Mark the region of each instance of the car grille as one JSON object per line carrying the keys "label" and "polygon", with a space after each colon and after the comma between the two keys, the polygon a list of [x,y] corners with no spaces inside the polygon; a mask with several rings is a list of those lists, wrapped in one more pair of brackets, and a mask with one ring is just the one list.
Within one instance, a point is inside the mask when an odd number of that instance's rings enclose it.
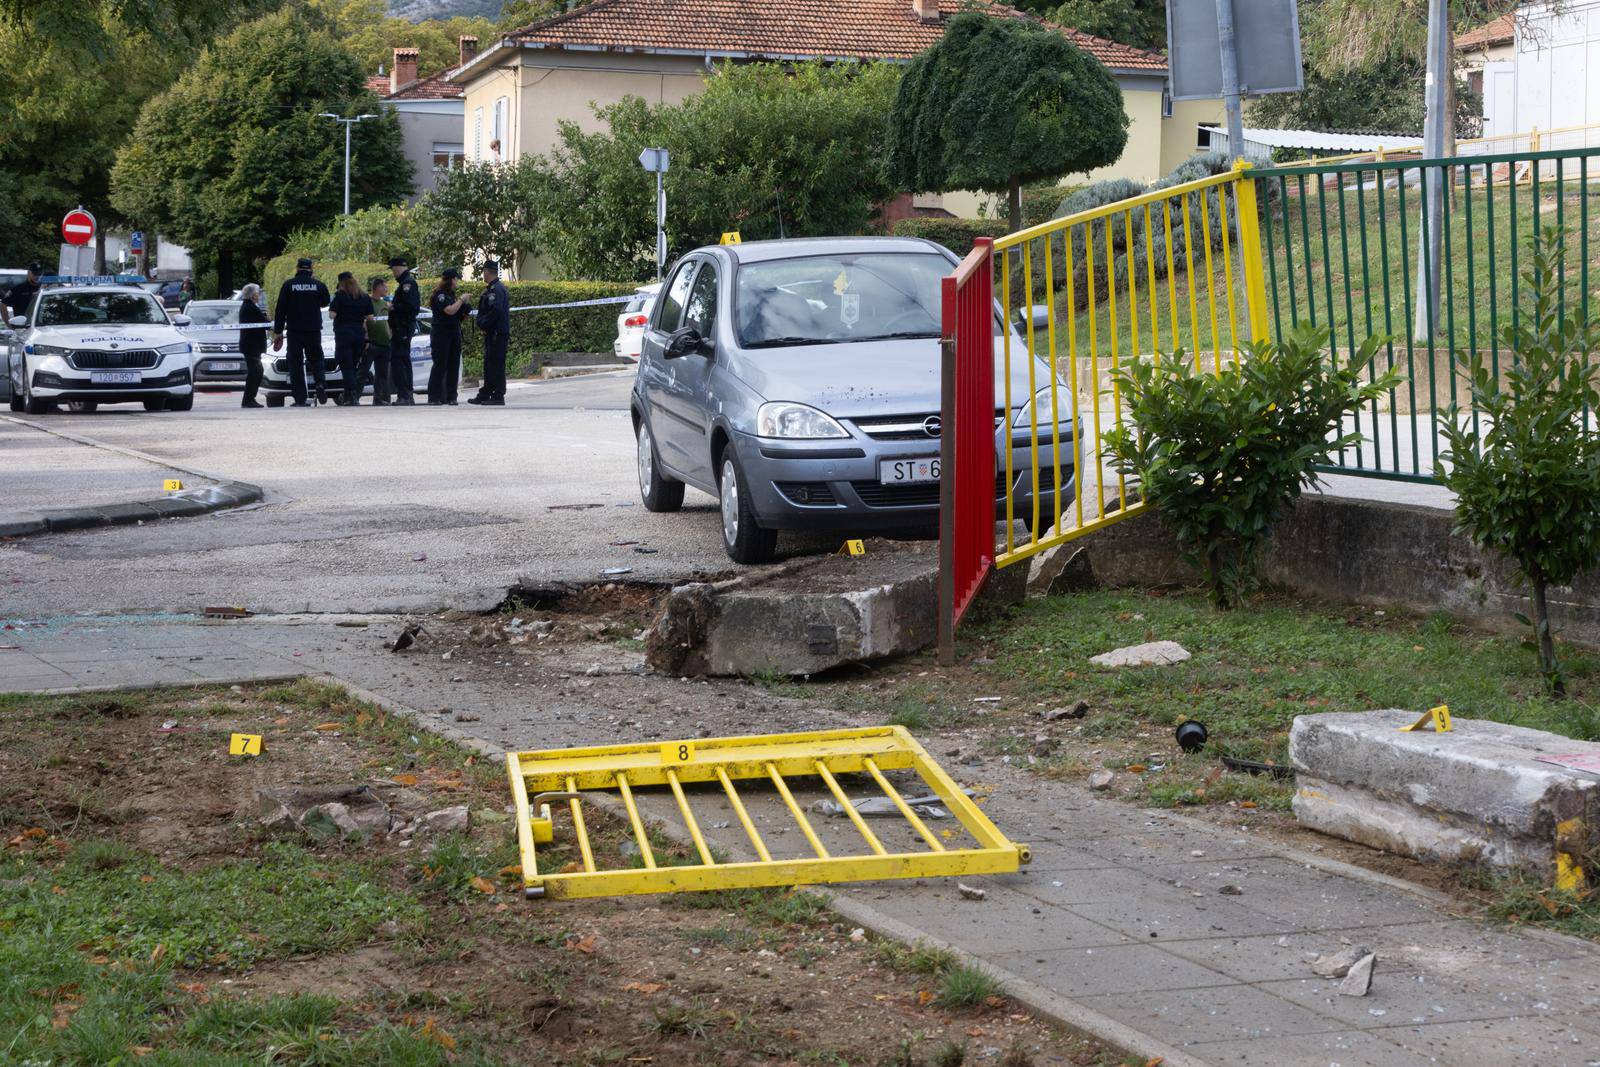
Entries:
{"label": "car grille", "polygon": [[199,353],[211,354],[218,354],[235,352],[239,351],[238,345],[234,343],[218,342],[208,342],[197,344],[196,349]]}
{"label": "car grille", "polygon": [[[942,426],[942,416],[938,412],[924,414],[877,416],[852,420],[855,426],[865,434],[876,440],[901,441],[939,439]],[[1003,410],[996,410],[996,426],[1000,426],[1003,416]]]}
{"label": "car grille", "polygon": [[[874,481],[854,481],[850,484],[864,505],[874,508],[937,507],[940,503],[940,483],[924,483],[904,485],[887,485]],[[1047,493],[1055,490],[1054,468],[1047,467],[1040,470],[1040,493]],[[1031,491],[1031,472],[1013,471],[1020,480],[1014,495],[1013,500]],[[1005,499],[1005,477],[1003,472],[995,476],[995,494],[997,501]]]}
{"label": "car grille", "polygon": [[815,507],[836,506],[837,502],[829,482],[774,482],[775,486],[790,501],[798,505]]}
{"label": "car grille", "polygon": [[99,369],[146,369],[155,367],[159,361],[159,355],[152,350],[106,351],[85,351],[73,351],[68,358],[69,363],[76,369],[84,370]]}

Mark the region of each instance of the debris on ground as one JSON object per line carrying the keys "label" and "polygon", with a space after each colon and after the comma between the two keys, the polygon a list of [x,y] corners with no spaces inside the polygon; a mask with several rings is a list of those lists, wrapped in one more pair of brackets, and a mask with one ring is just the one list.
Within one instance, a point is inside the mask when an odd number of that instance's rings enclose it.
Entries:
{"label": "debris on ground", "polygon": [[[899,809],[888,796],[859,798],[852,801],[852,805],[862,817],[901,818]],[[937,795],[929,795],[904,799],[907,805],[920,817],[927,819],[949,819],[951,815]],[[818,800],[810,806],[812,811],[832,817],[845,817],[845,812],[842,806],[831,800]],[[969,797],[972,791],[966,790]]]}
{"label": "debris on ground", "polygon": [[988,893],[985,889],[969,886],[962,883],[958,883],[958,890],[962,898],[974,901],[982,901],[986,899]]}
{"label": "debris on ground", "polygon": [[1030,751],[1032,755],[1039,757],[1048,756],[1060,747],[1060,740],[1045,732],[1040,732],[1034,736]]}
{"label": "debris on ground", "polygon": [[601,508],[605,505],[598,503],[578,503],[576,504],[561,504],[548,506],[546,510],[555,511],[577,511]]}
{"label": "debris on ground", "polygon": [[1085,717],[1090,708],[1089,702],[1084,699],[1080,699],[1069,705],[1058,707],[1040,712],[1040,716],[1047,722],[1056,722],[1065,719],[1080,719]]}
{"label": "debris on ground", "polygon": [[1373,952],[1367,945],[1350,946],[1334,955],[1318,955],[1311,963],[1312,972],[1319,977],[1330,978],[1344,978],[1356,963]]}
{"label": "debris on ground", "polygon": [[1108,790],[1113,783],[1115,777],[1114,773],[1108,769],[1103,769],[1093,772],[1088,778],[1088,784],[1090,789],[1098,791]]}
{"label": "debris on ground", "polygon": [[1156,641],[1116,649],[1090,658],[1089,662],[1096,666],[1107,668],[1121,668],[1166,665],[1173,665],[1191,659],[1191,654],[1179,644],[1172,641]]}
{"label": "debris on ground", "polygon": [[1175,739],[1183,751],[1187,753],[1194,753],[1199,751],[1204,747],[1209,735],[1207,727],[1200,721],[1191,719],[1180,723],[1175,730]]}
{"label": "debris on ground", "polygon": [[213,619],[237,619],[253,617],[254,613],[247,608],[236,606],[213,606],[203,608],[202,613],[203,617]]}
{"label": "debris on ground", "polygon": [[257,790],[257,818],[262,826],[272,829],[296,827],[319,841],[339,837],[363,840],[388,835],[394,827],[394,819],[388,805],[366,784],[356,786],[310,787],[294,789]]}
{"label": "debris on ground", "polygon": [[403,627],[400,633],[390,645],[390,652],[400,652],[413,646],[416,642],[417,637],[425,632],[420,624],[410,623]]}
{"label": "debris on ground", "polygon": [[1218,891],[1221,895],[1238,896],[1243,896],[1243,891],[1239,886],[1232,884],[1225,884],[1220,887]]}
{"label": "debris on ground", "polygon": [[1369,993],[1376,959],[1375,954],[1368,953],[1351,967],[1338,989],[1339,995],[1352,996],[1365,996]]}
{"label": "debris on ground", "polygon": [[[411,825],[410,830],[420,833],[424,832],[441,834],[450,833],[465,833],[469,828],[469,808],[465,805],[456,805],[424,814]],[[407,828],[402,828],[401,833],[408,832]]]}

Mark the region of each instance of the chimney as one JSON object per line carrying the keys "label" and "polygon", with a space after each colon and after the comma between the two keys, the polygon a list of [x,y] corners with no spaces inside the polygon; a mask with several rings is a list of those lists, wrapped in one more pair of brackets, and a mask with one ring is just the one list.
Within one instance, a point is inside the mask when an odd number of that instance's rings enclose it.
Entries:
{"label": "chimney", "polygon": [[464,66],[473,60],[478,53],[479,42],[477,36],[467,35],[458,37],[459,49],[459,66]]}
{"label": "chimney", "polygon": [[937,22],[940,18],[940,0],[911,0],[911,7],[913,16],[923,22]]}
{"label": "chimney", "polygon": [[394,48],[393,53],[393,65],[390,76],[390,92],[394,93],[400,88],[417,80],[417,74],[419,50],[415,48]]}

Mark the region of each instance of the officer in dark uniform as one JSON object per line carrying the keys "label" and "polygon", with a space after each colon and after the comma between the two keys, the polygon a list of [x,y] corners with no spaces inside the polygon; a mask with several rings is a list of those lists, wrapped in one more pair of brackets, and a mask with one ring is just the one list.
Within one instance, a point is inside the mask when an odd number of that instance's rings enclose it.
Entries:
{"label": "officer in dark uniform", "polygon": [[297,273],[282,284],[275,307],[273,351],[282,349],[286,330],[288,341],[287,358],[295,407],[308,407],[307,369],[310,368],[318,405],[326,401],[323,352],[321,342],[323,311],[330,303],[330,294],[325,284],[313,276],[311,258],[300,258],[297,262]]}
{"label": "officer in dark uniform", "polygon": [[421,310],[421,299],[417,283],[404,257],[394,256],[388,263],[396,278],[395,292],[389,311],[389,375],[396,392],[396,403],[402,405],[414,405],[411,343],[416,331],[416,321]]}
{"label": "officer in dark uniform", "polygon": [[439,284],[430,297],[432,366],[428,388],[428,404],[433,405],[455,405],[461,368],[462,322],[471,312],[470,300],[458,290],[460,272],[454,268],[447,268],[442,274]]}
{"label": "officer in dark uniform", "polygon": [[12,287],[4,301],[8,309],[5,314],[6,326],[12,317],[26,315],[30,309],[33,298],[40,290],[39,280],[43,269],[39,264],[32,264],[28,266],[25,280]]}
{"label": "officer in dark uniform", "polygon": [[478,302],[477,324],[483,335],[483,377],[479,393],[468,400],[469,404],[489,406],[503,406],[506,386],[506,363],[510,324],[509,294],[499,278],[498,262],[490,260],[484,264],[483,271],[486,287]]}

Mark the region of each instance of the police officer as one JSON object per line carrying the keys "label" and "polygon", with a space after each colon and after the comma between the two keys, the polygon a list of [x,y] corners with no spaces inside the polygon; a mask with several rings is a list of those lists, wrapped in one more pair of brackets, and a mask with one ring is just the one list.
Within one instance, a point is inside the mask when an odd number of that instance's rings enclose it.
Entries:
{"label": "police officer", "polygon": [[273,351],[282,349],[286,330],[288,341],[287,359],[295,407],[308,407],[307,368],[311,369],[318,405],[327,401],[321,340],[323,310],[329,306],[331,298],[327,286],[312,275],[312,259],[302,257],[297,262],[297,273],[282,284],[275,307]]}
{"label": "police officer", "polygon": [[39,280],[43,269],[39,264],[32,264],[27,267],[26,279],[11,288],[4,301],[8,309],[5,314],[6,326],[12,317],[26,315],[30,309],[33,298],[40,290]]}
{"label": "police officer", "polygon": [[404,256],[394,256],[388,263],[396,278],[396,286],[388,318],[390,338],[389,349],[389,375],[396,392],[396,403],[402,405],[414,405],[413,376],[410,351],[412,339],[416,331],[416,321],[421,309],[421,299],[417,283]]}
{"label": "police officer", "polygon": [[506,360],[509,337],[510,320],[509,295],[499,277],[498,262],[490,260],[483,265],[483,275],[487,286],[478,301],[477,325],[483,334],[483,378],[478,394],[468,400],[469,404],[489,406],[503,406],[506,386]]}
{"label": "police officer", "polygon": [[455,405],[461,368],[461,325],[472,309],[466,295],[458,291],[460,272],[453,267],[443,271],[439,284],[430,297],[432,367],[428,387],[428,404],[433,405]]}

